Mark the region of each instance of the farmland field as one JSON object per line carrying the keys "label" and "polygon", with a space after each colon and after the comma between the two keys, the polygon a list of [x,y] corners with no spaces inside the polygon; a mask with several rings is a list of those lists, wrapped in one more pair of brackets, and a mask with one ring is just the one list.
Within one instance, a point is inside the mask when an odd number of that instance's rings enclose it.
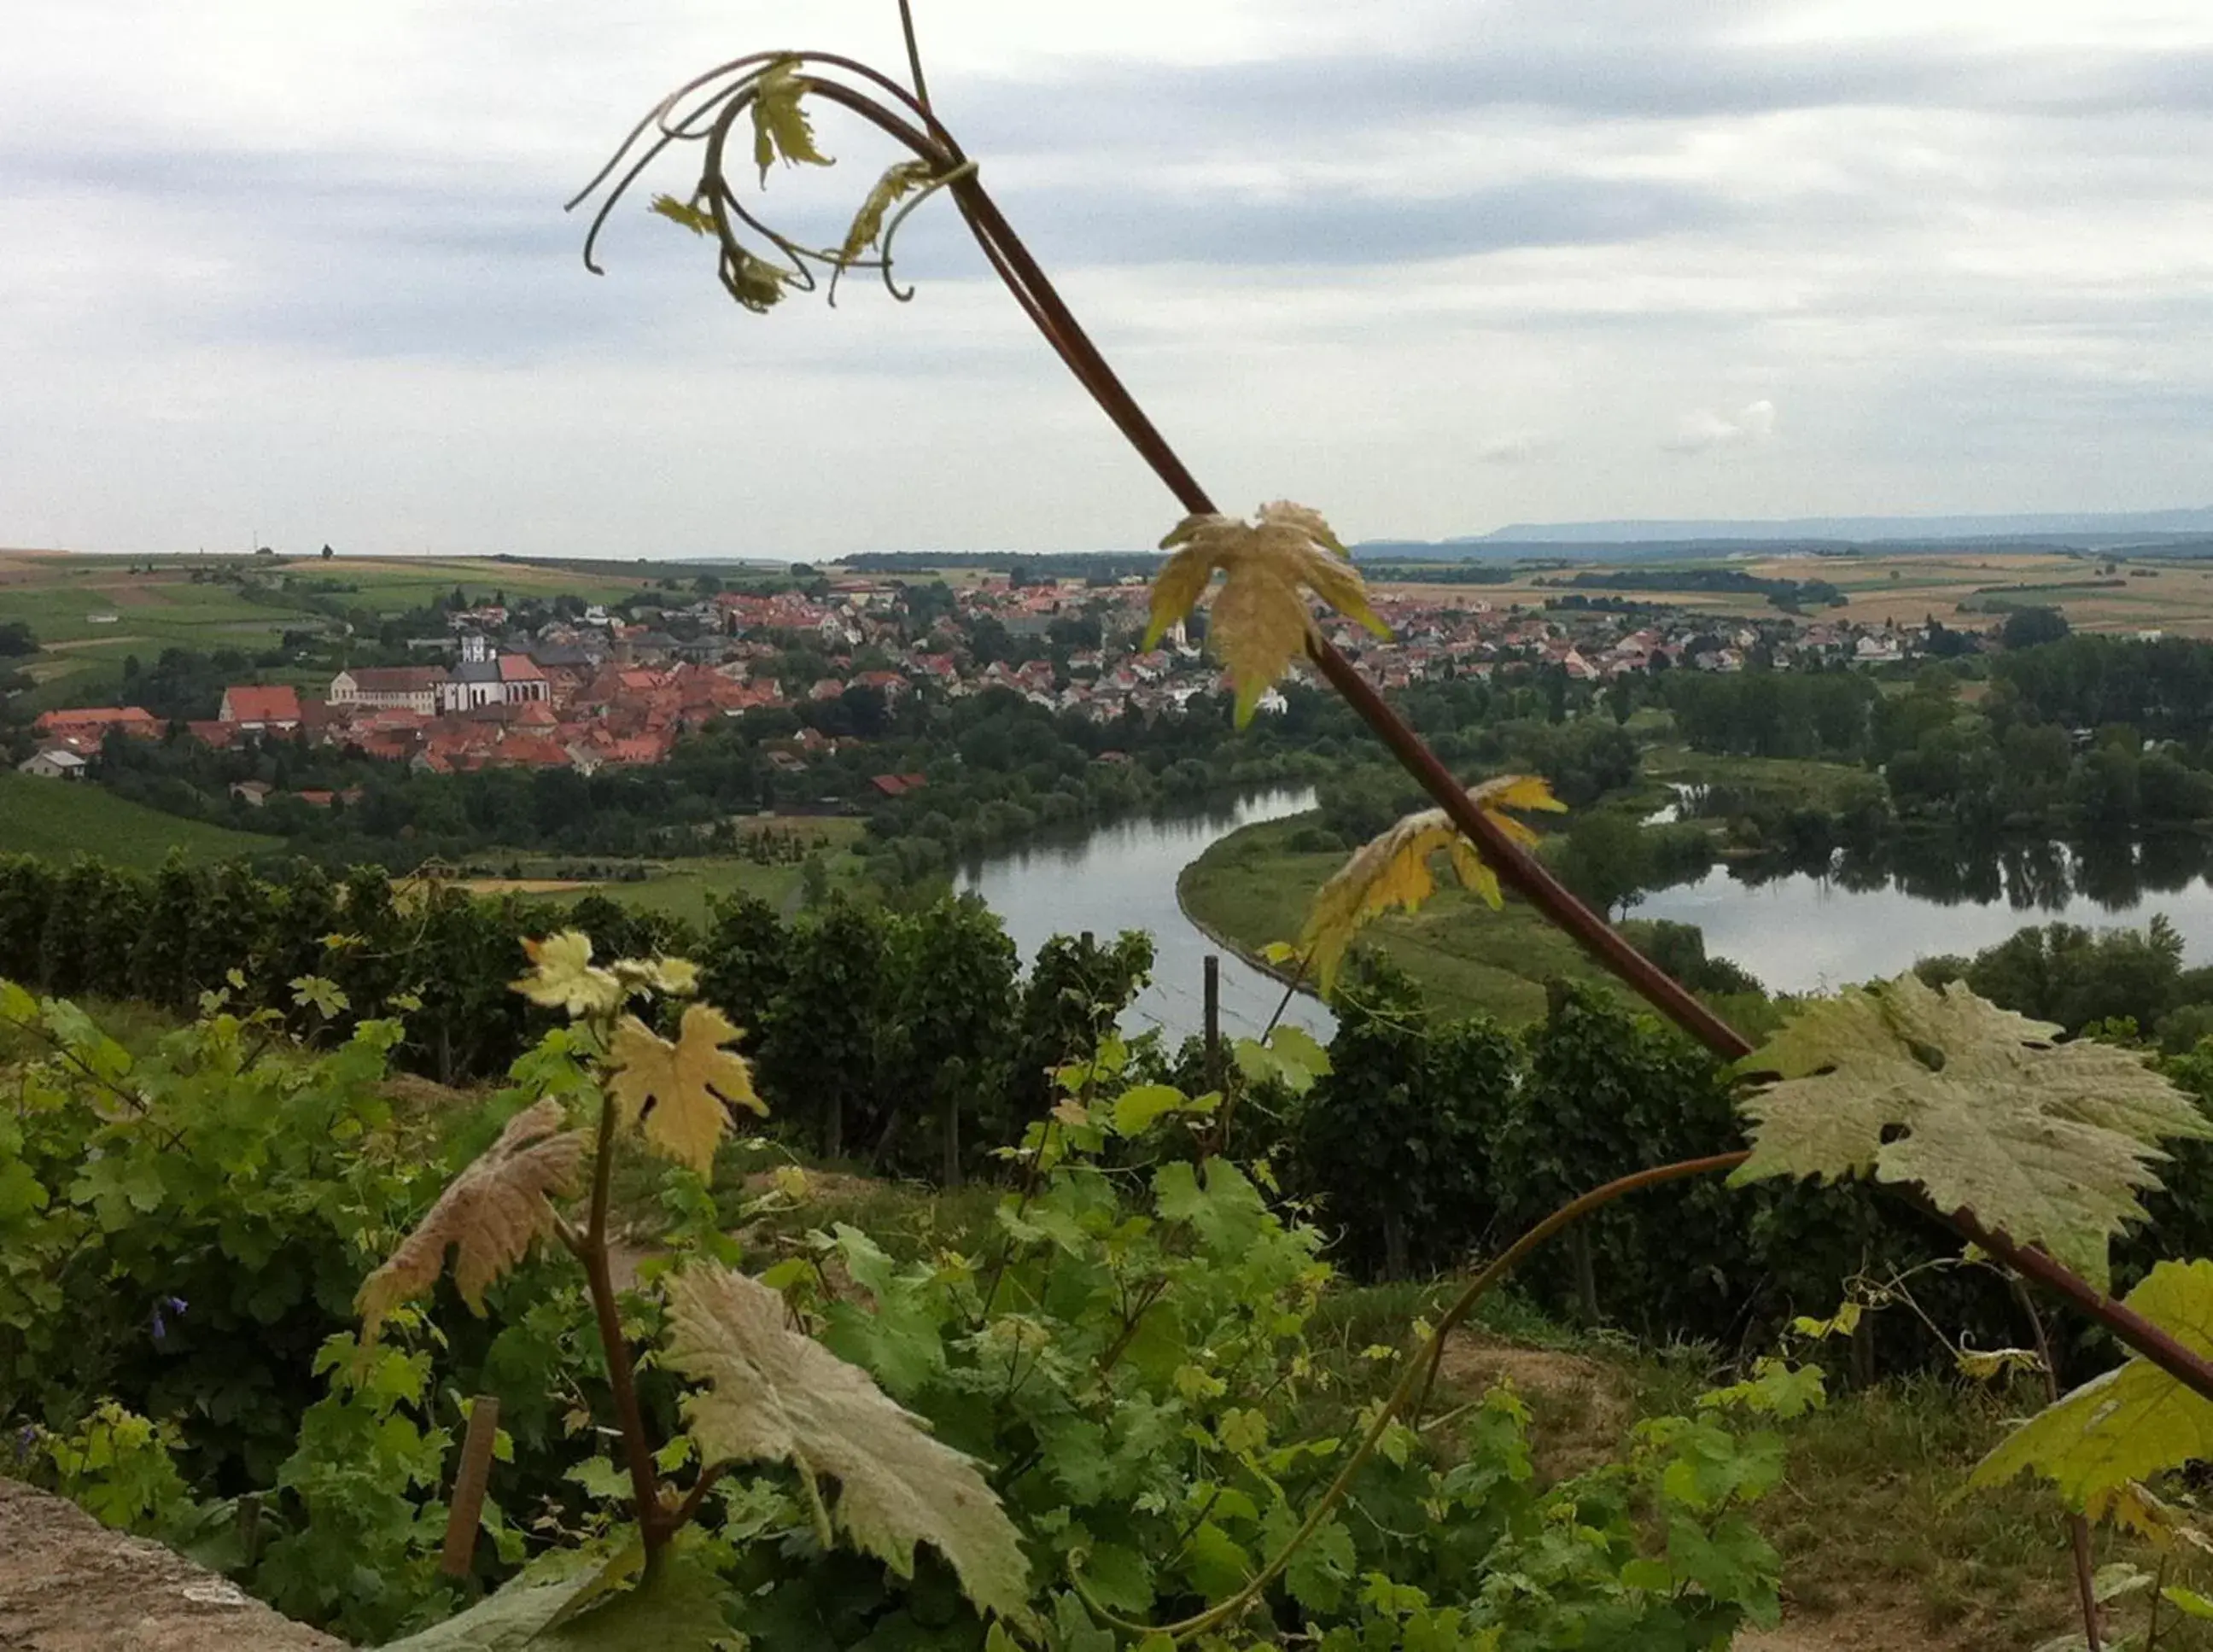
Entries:
{"label": "farmland field", "polygon": [[188,862],[204,863],[282,850],[282,840],[182,819],[124,800],[96,786],[0,772],[0,852],[32,854],[63,860],[80,851],[114,863],[142,868],[159,867],[173,847],[182,850]]}
{"label": "farmland field", "polygon": [[[1808,613],[1867,625],[1919,623],[1930,615],[1955,628],[1976,629],[1997,623],[2007,605],[2057,607],[2079,631],[2131,632],[2154,628],[2172,635],[2213,637],[2213,564],[2179,560],[2121,560],[2112,574],[2103,574],[2101,559],[2051,552],[1953,551],[1842,557],[1685,558],[1629,564],[1587,563],[1528,569],[1502,583],[1481,585],[1393,579],[1381,586],[1391,595],[1441,603],[1537,606],[1575,589],[1564,582],[1576,575],[1629,570],[1659,574],[1693,569],[1725,569],[1765,579],[1827,582],[1846,596],[1846,606]],[[1584,590],[1586,594],[1617,597],[1719,617],[1775,617],[1779,611],[1759,593],[1643,591],[1631,588]]]}

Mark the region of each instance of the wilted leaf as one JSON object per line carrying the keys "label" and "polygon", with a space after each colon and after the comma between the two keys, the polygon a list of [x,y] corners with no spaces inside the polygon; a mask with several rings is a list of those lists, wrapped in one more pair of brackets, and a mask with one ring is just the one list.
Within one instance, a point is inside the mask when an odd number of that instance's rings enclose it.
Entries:
{"label": "wilted leaf", "polygon": [[728,1123],[725,1100],[765,1115],[767,1109],[756,1095],[745,1058],[724,1046],[741,1036],[741,1030],[712,1006],[696,1004],[686,1007],[675,1044],[661,1038],[634,1016],[625,1016],[615,1032],[609,1055],[613,1070],[607,1084],[625,1125],[642,1125],[649,1144],[705,1176],[711,1172],[714,1155]]}
{"label": "wilted leaf", "polygon": [[1286,501],[1263,505],[1253,523],[1222,515],[1187,515],[1162,542],[1163,548],[1180,547],[1161,569],[1153,586],[1146,648],[1152,648],[1168,627],[1192,610],[1219,569],[1226,580],[1210,610],[1209,643],[1228,667],[1236,692],[1236,718],[1241,726],[1249,721],[1259,697],[1277,680],[1316,631],[1305,593],[1308,589],[1380,637],[1390,633],[1369,605],[1363,582],[1348,553],[1319,513]]}
{"label": "wilted leaf", "polygon": [[[2190,1461],[2213,1459],[2213,1405],[2140,1356],[2073,1390],[2022,1424],[1978,1465],[1969,1481],[1972,1485],[1997,1485],[2029,1470],[2053,1481],[2064,1502],[2095,1519],[2119,1510],[2132,1483]],[[2126,1305],[2201,1356],[2213,1356],[2213,1260],[2160,1263],[2125,1299]]]}
{"label": "wilted leaf", "polygon": [[368,1337],[393,1306],[428,1289],[439,1277],[449,1247],[455,1249],[454,1282],[472,1311],[483,1314],[483,1290],[522,1259],[537,1239],[553,1231],[555,1215],[549,1197],[572,1192],[588,1144],[583,1132],[564,1131],[559,1103],[549,1096],[510,1119],[497,1141],[460,1173],[389,1259],[365,1279],[356,1301]]}
{"label": "wilted leaf", "polygon": [[770,165],[779,156],[788,164],[831,165],[833,162],[815,148],[811,125],[801,103],[807,87],[799,72],[800,60],[796,57],[780,58],[759,73],[752,112],[755,132],[754,156],[765,186]]}
{"label": "wilted leaf", "polygon": [[[1351,939],[1362,926],[1394,907],[1411,912],[1436,891],[1430,861],[1440,850],[1447,850],[1460,882],[1497,909],[1503,901],[1496,875],[1441,808],[1407,815],[1358,850],[1315,894],[1301,942],[1324,993],[1329,991]],[[1468,794],[1491,820],[1520,844],[1534,844],[1537,834],[1504,809],[1563,811],[1546,782],[1539,777],[1507,775],[1468,788]]]}
{"label": "wilted leaf", "polygon": [[1741,1105],[1753,1121],[1752,1156],[1734,1180],[1784,1175],[1836,1180],[1871,1170],[1877,1180],[1915,1184],[1944,1210],[1964,1208],[2017,1243],[2036,1244],[2102,1288],[2110,1237],[2144,1213],[2137,1196],[2160,1185],[2150,1169],[2161,1137],[2213,1137],[2213,1126],[2191,1100],[2134,1053],[2099,1041],[2051,1042],[2058,1029],[1996,1008],[1955,982],[1940,992],[1910,974],[1869,990],[1853,989],[1805,1009],[1773,1041],[1739,1064],[1742,1071],[1780,1074],[1780,1081],[1750,1094]]}
{"label": "wilted leaf", "polygon": [[717,274],[727,292],[742,307],[755,314],[765,314],[779,302],[796,277],[791,271],[757,256],[745,247],[725,243],[722,249]]}
{"label": "wilted leaf", "polygon": [[627,994],[613,974],[590,964],[594,948],[588,937],[578,930],[565,930],[540,940],[524,939],[521,945],[533,966],[529,973],[510,984],[513,989],[540,1005],[561,1009],[571,1017],[619,1009]]}
{"label": "wilted leaf", "polygon": [[693,962],[680,958],[656,956],[646,959],[623,959],[610,965],[610,971],[626,990],[659,993],[674,997],[694,996],[698,989],[698,972]]}
{"label": "wilted leaf", "polygon": [[841,261],[850,265],[879,241],[888,210],[901,198],[928,184],[934,174],[929,164],[917,159],[893,163],[878,180],[853,220],[839,254]]}
{"label": "wilted leaf", "polygon": [[927,1540],[952,1564],[972,1602],[1018,1623],[1028,1621],[1028,1569],[1017,1532],[972,1460],[930,1437],[925,1423],[890,1400],[864,1373],[786,1326],[786,1305],[778,1293],[731,1271],[692,1267],[669,1280],[668,1360],[674,1369],[708,1387],[685,1401],[686,1417],[704,1461],[788,1460],[809,1479],[828,1475],[839,1484],[833,1516],[857,1547],[881,1558],[902,1576],[912,1576],[914,1545]]}

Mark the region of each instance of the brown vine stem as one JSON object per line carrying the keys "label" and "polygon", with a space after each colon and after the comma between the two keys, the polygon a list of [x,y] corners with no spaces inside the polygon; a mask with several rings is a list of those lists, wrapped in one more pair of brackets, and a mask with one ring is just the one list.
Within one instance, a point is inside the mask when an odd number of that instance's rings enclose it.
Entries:
{"label": "brown vine stem", "polygon": [[657,1473],[636,1390],[632,1359],[620,1325],[619,1303],[613,1281],[607,1241],[615,1108],[611,1097],[601,1100],[588,1227],[576,1253],[584,1268],[602,1344],[641,1534],[649,1566],[676,1526],[661,1498]]}
{"label": "brown vine stem", "polygon": [[[2103,1652],[2099,1621],[2089,1524],[2083,1514],[2070,1510],[2067,1516],[2079,1608],[2083,1619],[2086,1652]],[[2028,1321],[2042,1369],[2047,1404],[2057,1404],[2061,1395],[2054,1354],[2039,1312],[2019,1274],[2013,1274],[2007,1280]]]}
{"label": "brown vine stem", "polygon": [[1301,1524],[1269,1562],[1234,1595],[1194,1616],[1167,1625],[1149,1626],[1122,1618],[1099,1605],[1083,1587],[1071,1561],[1070,1576],[1091,1609],[1107,1621],[1131,1632],[1187,1639],[1233,1620],[1252,1607],[1350,1491],[1352,1483],[1376,1451],[1392,1423],[1419,1395],[1425,1395],[1447,1338],[1465,1320],[1479,1301],[1533,1251],[1582,1217],[1629,1194],[1688,1177],[1734,1169],[1750,1155],[1741,1151],[1651,1167],[1616,1180],[1588,1192],[1548,1215],[1475,1276],[1430,1331],[1352,1454]]}

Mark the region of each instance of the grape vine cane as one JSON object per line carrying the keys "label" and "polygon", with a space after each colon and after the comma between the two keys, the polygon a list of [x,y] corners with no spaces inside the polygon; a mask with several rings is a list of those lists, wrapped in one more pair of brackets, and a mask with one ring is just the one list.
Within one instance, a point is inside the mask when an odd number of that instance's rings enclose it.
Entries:
{"label": "grape vine cane", "polygon": [[[694,77],[654,107],[570,206],[604,192],[584,244],[588,268],[610,213],[650,164],[677,145],[699,145],[701,168],[688,197],[658,196],[652,209],[714,244],[722,284],[747,309],[765,312],[791,290],[810,291],[853,269],[875,270],[896,299],[912,297],[893,276],[896,233],[916,208],[941,193],[954,204],[989,265],[1043,338],[1186,511],[1152,596],[1155,635],[1191,607],[1221,573],[1209,640],[1230,669],[1241,722],[1265,686],[1302,653],[1429,794],[1465,882],[1470,859],[1527,901],[1661,1013],[1720,1057],[1762,1070],[1779,1052],[1781,1080],[1749,1098],[1753,1151],[1658,1167],[1594,1191],[1550,1217],[1478,1278],[1448,1321],[1527,1248],[1590,1209],[1654,1182],[1713,1171],[1875,1179],[1936,1214],[1969,1242],[2099,1323],[2137,1356],[2127,1369],[2213,1401],[2213,1339],[2174,1331],[2176,1287],[2117,1301],[2103,1289],[2105,1239],[2142,1213],[2134,1193],[2155,1184],[2148,1167],[2163,1137],[2213,1132],[2131,1055],[2140,1082],[2111,1066],[2092,1073],[2046,1030],[1959,993],[1916,997],[1911,979],[1850,999],[1859,1020],[1832,1048],[1797,1022],[1758,1058],[1751,1043],[1575,897],[1527,851],[1526,833],[1487,796],[1466,788],[1314,623],[1308,592],[1356,622],[1380,629],[1350,558],[1318,513],[1288,503],[1265,506],[1251,522],[1222,515],[1111,367],[994,201],[973,160],[939,119],[926,93],[907,0],[900,3],[911,88],[850,56],[815,51],[753,52]],[[762,184],[775,163],[825,165],[803,104],[808,99],[849,112],[889,137],[910,155],[882,174],[838,247],[811,247],[770,226],[741,200],[729,170],[729,143],[744,124]],[[1942,1174],[1943,1143],[1958,1141],[1965,1110],[1946,1104],[1974,1086],[2016,1100],[2010,1137],[1969,1140],[1961,1150],[2027,1155],[2061,1143],[2018,1209],[1972,1177]],[[1898,1082],[1906,1116],[1864,1119],[1866,1139],[1810,1147],[1763,1113],[1814,1086],[1859,1100],[1868,1073]],[[1272,1570],[1236,1598],[1167,1631],[1184,1637],[1220,1624],[1250,1605]],[[1365,1444],[1425,1387],[1417,1359]],[[2015,1457],[2042,1467],[2033,1423]],[[2082,1162],[2098,1165],[2094,1187],[2064,1185]],[[1902,1125],[1921,1156],[1893,1153]]]}

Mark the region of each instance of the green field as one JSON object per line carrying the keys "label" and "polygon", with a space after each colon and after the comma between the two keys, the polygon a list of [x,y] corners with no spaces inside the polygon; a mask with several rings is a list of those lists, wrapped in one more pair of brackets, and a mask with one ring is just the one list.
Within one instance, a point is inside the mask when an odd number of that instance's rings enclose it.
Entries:
{"label": "green field", "polygon": [[[126,655],[149,663],[168,647],[209,652],[229,647],[254,653],[277,645],[287,630],[323,630],[336,623],[311,605],[316,600],[389,617],[421,607],[459,588],[472,600],[566,594],[588,601],[612,602],[655,585],[652,578],[612,565],[604,572],[475,558],[265,558],[179,557],[143,558],[0,552],[0,620],[29,625],[43,651],[24,664],[36,684],[30,704],[37,710],[111,698]],[[205,576],[248,570],[256,582],[251,594],[233,578]],[[328,582],[353,588],[320,594],[308,588]],[[299,680],[318,686],[327,674],[318,671]]]}
{"label": "green field", "polygon": [[[527,860],[517,863],[518,877],[469,879],[466,887],[485,894],[513,893],[528,900],[567,904],[588,894],[600,894],[632,910],[666,913],[702,928],[710,921],[709,898],[746,893],[765,901],[786,916],[797,909],[802,895],[803,866],[796,863],[762,864],[741,856],[705,856],[701,858],[651,863],[653,875],[643,879],[592,881],[554,878]],[[863,882],[863,863],[850,848],[863,829],[859,820],[808,817],[781,821],[814,837],[821,845],[832,888],[854,889]]]}
{"label": "green field", "polygon": [[81,852],[118,864],[144,868],[159,867],[174,847],[196,863],[281,850],[283,840],[186,820],[130,802],[90,783],[39,779],[12,772],[0,773],[0,852],[25,853],[63,860]]}

